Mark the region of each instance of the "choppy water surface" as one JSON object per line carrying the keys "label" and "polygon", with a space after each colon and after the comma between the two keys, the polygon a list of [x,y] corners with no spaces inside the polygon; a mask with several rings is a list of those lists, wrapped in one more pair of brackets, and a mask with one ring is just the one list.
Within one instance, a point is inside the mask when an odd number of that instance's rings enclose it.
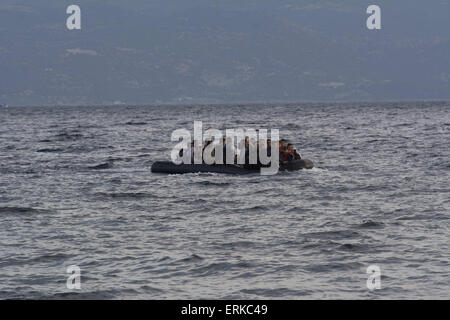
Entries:
{"label": "choppy water surface", "polygon": [[[449,257],[450,193],[450,107],[448,103],[423,103],[266,105],[226,106],[9,108],[0,110],[0,298],[142,298],[155,299],[178,298],[306,299],[317,298],[450,298]],[[312,159],[318,167],[312,170],[280,174],[276,176],[231,176],[211,174],[164,175],[150,173],[150,165],[157,160],[167,160],[172,146],[170,135],[175,128],[193,129],[193,120],[203,120],[205,125],[221,129],[243,127],[280,129],[281,135],[294,142],[304,157]],[[82,290],[73,292],[66,288],[66,267],[73,264],[82,268]],[[373,264],[381,266],[381,290],[370,292],[366,286],[366,268]]]}

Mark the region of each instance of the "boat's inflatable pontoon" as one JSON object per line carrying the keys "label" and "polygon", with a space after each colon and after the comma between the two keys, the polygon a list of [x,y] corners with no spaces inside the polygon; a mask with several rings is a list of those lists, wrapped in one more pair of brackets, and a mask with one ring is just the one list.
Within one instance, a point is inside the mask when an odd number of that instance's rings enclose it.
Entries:
{"label": "boat's inflatable pontoon", "polygon": [[[176,174],[193,173],[213,173],[236,174],[240,175],[260,172],[260,168],[251,167],[253,168],[245,167],[243,168],[236,165],[218,165],[196,164],[183,164],[177,165],[169,161],[155,161],[151,168],[151,172],[156,173]],[[314,167],[313,162],[307,159],[302,159],[300,160],[295,160],[282,164],[280,164],[279,171],[294,171],[304,169],[310,169]]]}

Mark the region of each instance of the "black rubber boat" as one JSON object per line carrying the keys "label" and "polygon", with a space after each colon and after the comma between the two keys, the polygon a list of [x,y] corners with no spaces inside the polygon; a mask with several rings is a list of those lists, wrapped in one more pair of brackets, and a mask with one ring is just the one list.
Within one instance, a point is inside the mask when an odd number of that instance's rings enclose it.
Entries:
{"label": "black rubber boat", "polygon": [[[260,168],[242,168],[236,165],[218,165],[196,164],[183,164],[177,165],[169,161],[155,161],[151,168],[151,172],[156,173],[176,174],[193,173],[214,173],[235,174],[240,175],[260,172]],[[300,160],[294,160],[284,164],[280,164],[279,171],[295,171],[303,169],[312,169],[314,166],[312,161],[307,159],[302,159]]]}

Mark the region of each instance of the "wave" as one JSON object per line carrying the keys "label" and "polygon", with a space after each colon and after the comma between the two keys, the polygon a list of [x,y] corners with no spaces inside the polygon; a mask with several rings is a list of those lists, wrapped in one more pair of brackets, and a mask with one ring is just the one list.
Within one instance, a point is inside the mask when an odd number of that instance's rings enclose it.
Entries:
{"label": "wave", "polygon": [[366,244],[347,243],[343,243],[345,244],[341,244],[338,248],[338,250],[353,252],[365,252],[373,249],[372,247]]}
{"label": "wave", "polygon": [[228,182],[217,182],[205,180],[206,181],[197,181],[192,183],[194,184],[208,186],[226,186],[232,184]]}
{"label": "wave", "polygon": [[227,262],[214,262],[209,264],[205,266],[201,266],[197,268],[191,270],[192,275],[200,277],[216,275],[221,273],[227,271],[238,269],[244,269],[253,268],[256,266],[252,263],[243,261],[240,261],[235,263]]}
{"label": "wave", "polygon": [[380,228],[384,227],[384,224],[381,222],[374,221],[371,220],[365,221],[355,227],[364,229],[368,228]]}
{"label": "wave", "polygon": [[191,256],[184,258],[180,259],[182,260],[175,261],[177,262],[190,263],[203,261],[205,259],[199,255],[193,254]]}
{"label": "wave", "polygon": [[334,263],[312,264],[305,267],[304,269],[308,271],[315,272],[326,273],[338,271],[343,271],[360,270],[364,267],[368,267],[365,264],[358,262],[338,263]]}
{"label": "wave", "polygon": [[301,234],[301,236],[306,238],[327,239],[345,239],[358,238],[362,236],[359,232],[350,230],[337,230],[335,231],[330,231],[316,232]]}
{"label": "wave", "polygon": [[72,132],[63,132],[56,135],[55,136],[55,140],[60,141],[73,141],[82,139],[84,137],[80,132],[76,131]]}
{"label": "wave", "polygon": [[93,170],[100,170],[109,169],[113,167],[113,163],[111,162],[106,162],[108,163],[104,163],[97,165],[88,167],[88,169]]}
{"label": "wave", "polygon": [[153,198],[160,198],[160,197],[153,194],[141,192],[135,192],[111,193],[110,193],[101,192],[96,194],[97,196],[109,198],[124,200],[128,199],[132,200],[136,199]]}
{"label": "wave", "polygon": [[298,172],[302,172],[311,173],[323,172],[327,172],[330,170],[323,168],[317,167],[313,167],[313,168],[306,170],[302,170]]}
{"label": "wave", "polygon": [[258,296],[266,298],[268,297],[273,298],[294,297],[310,295],[314,292],[310,290],[295,290],[284,287],[281,288],[262,288],[248,289],[244,289],[240,290],[240,293]]}
{"label": "wave", "polygon": [[138,126],[146,125],[149,123],[145,122],[137,122],[129,121],[125,123],[125,125]]}
{"label": "wave", "polygon": [[62,152],[65,150],[61,148],[42,148],[44,149],[39,149],[35,152],[44,153],[51,153]]}
{"label": "wave", "polygon": [[46,213],[50,213],[52,211],[43,209],[37,209],[29,207],[0,207],[0,215],[4,216],[5,215],[29,215]]}

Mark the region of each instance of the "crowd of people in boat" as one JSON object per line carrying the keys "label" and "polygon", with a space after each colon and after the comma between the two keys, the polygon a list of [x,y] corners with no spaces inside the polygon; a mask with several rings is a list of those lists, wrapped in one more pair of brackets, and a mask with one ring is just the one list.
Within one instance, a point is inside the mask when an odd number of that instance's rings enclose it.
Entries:
{"label": "crowd of people in boat", "polygon": [[[262,165],[259,156],[260,148],[265,149],[268,157],[271,157],[272,149],[272,143],[271,139],[256,141],[248,138],[250,137],[245,137],[244,144],[245,142],[245,165],[240,166],[255,166],[259,167]],[[297,151],[293,144],[288,142],[286,139],[280,139],[279,142],[279,164],[302,159],[300,154]],[[250,150],[252,147],[256,150],[257,158],[257,163],[254,165],[250,164]],[[227,163],[226,159],[227,149],[227,139],[223,137],[223,164]],[[191,144],[191,150],[192,164],[194,160],[194,141]],[[213,142],[209,140],[204,143],[203,148],[203,152],[207,146]],[[238,155],[235,153],[234,160],[234,164],[238,164],[237,159]],[[183,155],[183,150],[181,150],[179,154],[181,158]],[[212,154],[214,158],[215,153],[213,149]]]}

